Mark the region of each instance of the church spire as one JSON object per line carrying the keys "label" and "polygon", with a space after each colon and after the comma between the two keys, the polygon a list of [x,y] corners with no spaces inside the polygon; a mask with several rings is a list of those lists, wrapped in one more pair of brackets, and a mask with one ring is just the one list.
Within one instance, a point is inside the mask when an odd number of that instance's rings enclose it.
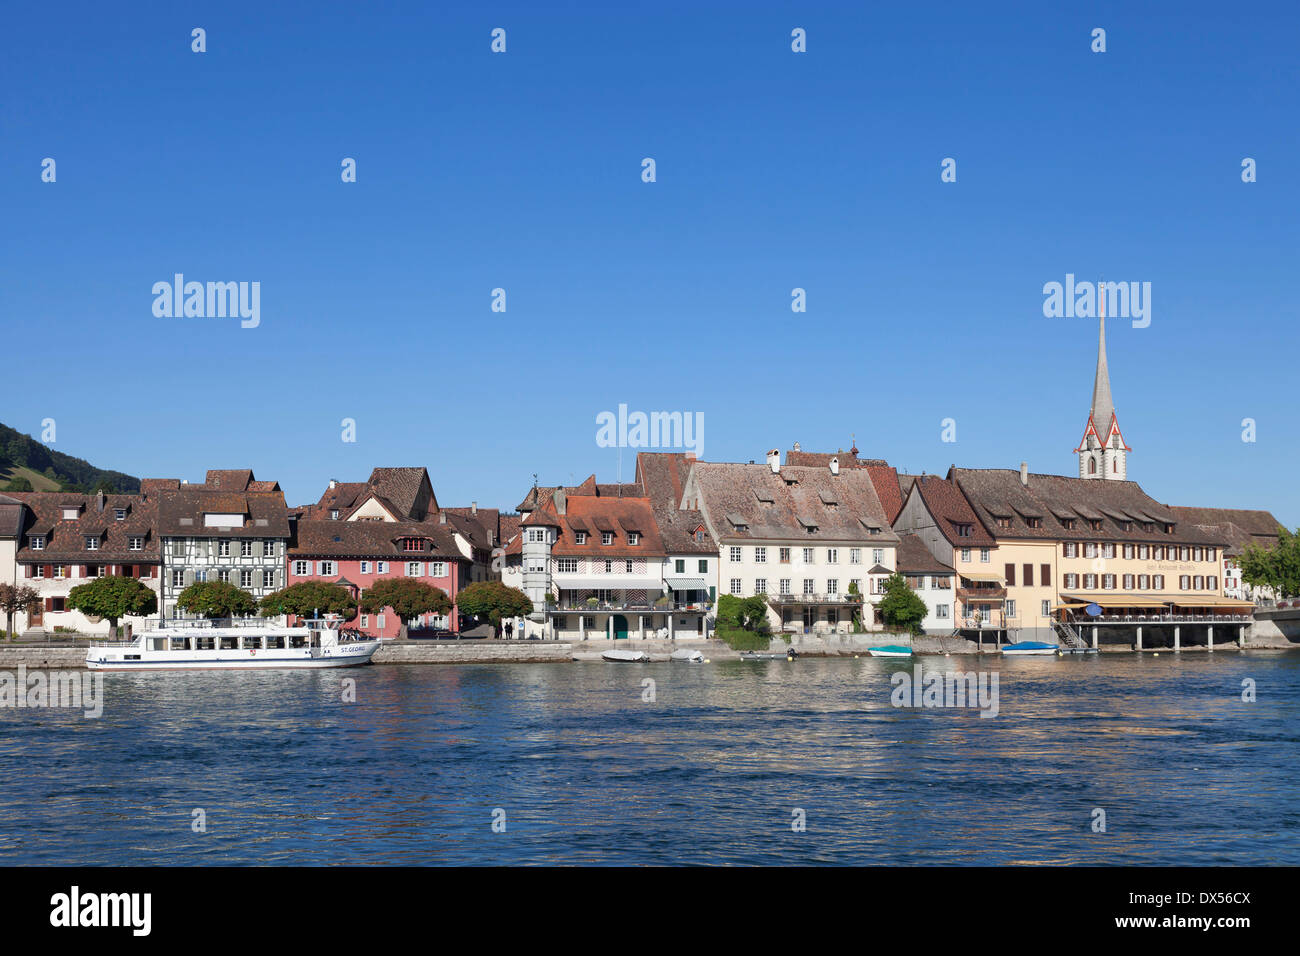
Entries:
{"label": "church spire", "polygon": [[1101,290],[1098,299],[1100,318],[1098,354],[1091,410],[1091,418],[1100,437],[1105,441],[1109,434],[1114,413],[1107,363],[1105,335],[1105,293]]}
{"label": "church spire", "polygon": [[1112,480],[1127,480],[1126,454],[1129,450],[1120,432],[1111,392],[1105,342],[1105,285],[1098,282],[1099,326],[1098,352],[1091,409],[1083,438],[1075,451],[1079,459],[1079,477],[1084,478],[1096,478]]}

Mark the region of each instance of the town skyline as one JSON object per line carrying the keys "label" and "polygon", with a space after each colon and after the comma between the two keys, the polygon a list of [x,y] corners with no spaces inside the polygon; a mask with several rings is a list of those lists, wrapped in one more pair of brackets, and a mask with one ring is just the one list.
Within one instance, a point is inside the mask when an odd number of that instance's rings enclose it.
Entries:
{"label": "town skyline", "polygon": [[[292,501],[313,500],[324,479],[360,479],[376,464],[426,464],[447,495],[508,506],[536,472],[545,483],[618,476],[618,450],[597,445],[597,416],[620,407],[703,416],[709,461],[749,461],[772,447],[858,447],[909,472],[944,473],[952,464],[1070,474],[1079,423],[1088,406],[1095,334],[1092,318],[1045,315],[1045,287],[1068,280],[1125,282],[1141,292],[1142,315],[1109,328],[1111,374],[1134,479],[1160,500],[1272,509],[1288,526],[1300,525],[1290,470],[1300,431],[1284,376],[1247,373],[1260,351],[1283,355],[1295,341],[1296,307],[1290,288],[1300,187],[1287,169],[1297,133],[1275,117],[1297,113],[1297,84],[1257,82],[1293,69],[1288,7],[1265,4],[1249,19],[1186,3],[1198,29],[1171,32],[1157,11],[1101,10],[1094,21],[1053,9],[1002,19],[977,10],[893,11],[885,24],[846,11],[815,17],[759,6],[739,22],[714,10],[647,23],[627,10],[547,12],[510,4],[492,13],[380,11],[360,27],[344,13],[228,9],[195,24],[142,11],[20,9],[11,35],[59,36],[59,57],[37,46],[10,49],[8,67],[58,109],[24,108],[12,116],[0,165],[0,200],[22,232],[0,300],[12,355],[50,354],[66,370],[52,389],[46,362],[16,363],[1,420],[33,436],[54,419],[58,449],[131,474],[199,478],[208,467],[250,467],[278,477]],[[176,277],[258,291],[258,321],[156,315],[156,286]],[[233,117],[244,134],[214,137],[206,117]],[[491,49],[497,26],[510,37],[504,53]],[[192,50],[191,29],[205,29],[204,52]],[[793,29],[806,31],[806,49],[792,50]],[[124,344],[109,362],[106,334]],[[165,116],[167,150],[154,149]]]}

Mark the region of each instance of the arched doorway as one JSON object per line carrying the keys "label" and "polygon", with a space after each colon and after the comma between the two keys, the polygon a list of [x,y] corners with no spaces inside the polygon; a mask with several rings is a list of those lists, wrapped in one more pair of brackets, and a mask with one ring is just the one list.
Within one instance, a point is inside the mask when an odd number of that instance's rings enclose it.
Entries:
{"label": "arched doorway", "polygon": [[628,622],[626,617],[622,615],[614,615],[613,620],[613,630],[615,639],[628,639]]}

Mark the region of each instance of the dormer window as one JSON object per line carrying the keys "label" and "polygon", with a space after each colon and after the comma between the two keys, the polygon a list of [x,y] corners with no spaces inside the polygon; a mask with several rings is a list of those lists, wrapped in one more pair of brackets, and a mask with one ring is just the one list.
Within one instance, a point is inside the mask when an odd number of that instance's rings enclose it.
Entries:
{"label": "dormer window", "polygon": [[114,514],[116,521],[124,521],[127,513],[125,508],[116,508]]}
{"label": "dormer window", "polygon": [[1166,534],[1173,534],[1175,527],[1173,523],[1165,523],[1164,529]]}
{"label": "dormer window", "polygon": [[1102,521],[1099,519],[1090,519],[1090,524],[1091,530],[1096,531],[1102,531]]}
{"label": "dormer window", "polygon": [[601,537],[602,545],[612,545],[614,536],[612,532],[605,531],[601,533]]}
{"label": "dormer window", "polygon": [[640,535],[638,532],[629,532],[627,536],[629,545],[639,545]]}
{"label": "dormer window", "polygon": [[1063,526],[1066,530],[1070,530],[1074,529],[1075,525],[1075,518],[1062,518],[1061,522]]}
{"label": "dormer window", "polygon": [[29,538],[31,550],[35,551],[44,550],[46,541],[45,535],[33,535]]}
{"label": "dormer window", "polygon": [[424,550],[423,543],[423,539],[411,537],[403,539],[403,550],[406,552],[420,552]]}
{"label": "dormer window", "polygon": [[972,533],[972,525],[962,523],[956,525],[957,537],[970,537]]}
{"label": "dormer window", "polygon": [[330,512],[330,520],[338,520],[340,513],[338,509],[332,509]]}
{"label": "dormer window", "polygon": [[1011,519],[1008,517],[996,517],[996,526],[1003,529],[1010,529],[1011,525]]}
{"label": "dormer window", "polygon": [[1041,518],[1035,517],[1030,517],[1026,519],[1029,528],[1041,528]]}
{"label": "dormer window", "polygon": [[698,543],[704,543],[705,533],[703,529],[696,529],[695,536],[695,541]]}
{"label": "dormer window", "polygon": [[99,547],[99,540],[98,536],[84,536],[84,542],[85,550],[90,551],[97,551]]}
{"label": "dormer window", "polygon": [[70,506],[62,508],[62,516],[63,520],[76,520],[80,515],[80,506]]}
{"label": "dormer window", "polygon": [[133,536],[128,539],[130,551],[142,551],[144,539],[140,536]]}
{"label": "dormer window", "polygon": [[581,545],[585,544],[588,536],[586,531],[575,531],[575,540],[576,544]]}

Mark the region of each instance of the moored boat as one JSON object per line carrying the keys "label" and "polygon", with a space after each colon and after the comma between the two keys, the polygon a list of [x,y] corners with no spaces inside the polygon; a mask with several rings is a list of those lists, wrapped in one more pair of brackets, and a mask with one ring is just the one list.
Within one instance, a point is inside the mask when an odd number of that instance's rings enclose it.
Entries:
{"label": "moored boat", "polygon": [[913,652],[910,647],[895,645],[883,645],[885,646],[872,647],[868,648],[868,653],[874,657],[911,657]]}
{"label": "moored boat", "polygon": [[675,662],[704,663],[705,659],[703,653],[697,649],[690,649],[680,648],[673,651],[670,656],[670,659]]}
{"label": "moored boat", "polygon": [[1029,641],[1004,644],[999,651],[1004,655],[1011,656],[1055,656],[1059,649],[1059,644]]}
{"label": "moored boat", "polygon": [[225,670],[329,668],[355,666],[368,663],[379,646],[379,640],[342,635],[338,621],[315,621],[299,627],[266,626],[259,623],[220,625],[209,625],[205,622],[186,622],[138,634],[130,642],[101,642],[92,644],[87,650],[86,667],[98,671],[131,671],[217,669]]}
{"label": "moored boat", "polygon": [[650,659],[646,653],[639,651],[632,651],[616,649],[603,652],[601,656],[604,660],[612,662],[646,662]]}

